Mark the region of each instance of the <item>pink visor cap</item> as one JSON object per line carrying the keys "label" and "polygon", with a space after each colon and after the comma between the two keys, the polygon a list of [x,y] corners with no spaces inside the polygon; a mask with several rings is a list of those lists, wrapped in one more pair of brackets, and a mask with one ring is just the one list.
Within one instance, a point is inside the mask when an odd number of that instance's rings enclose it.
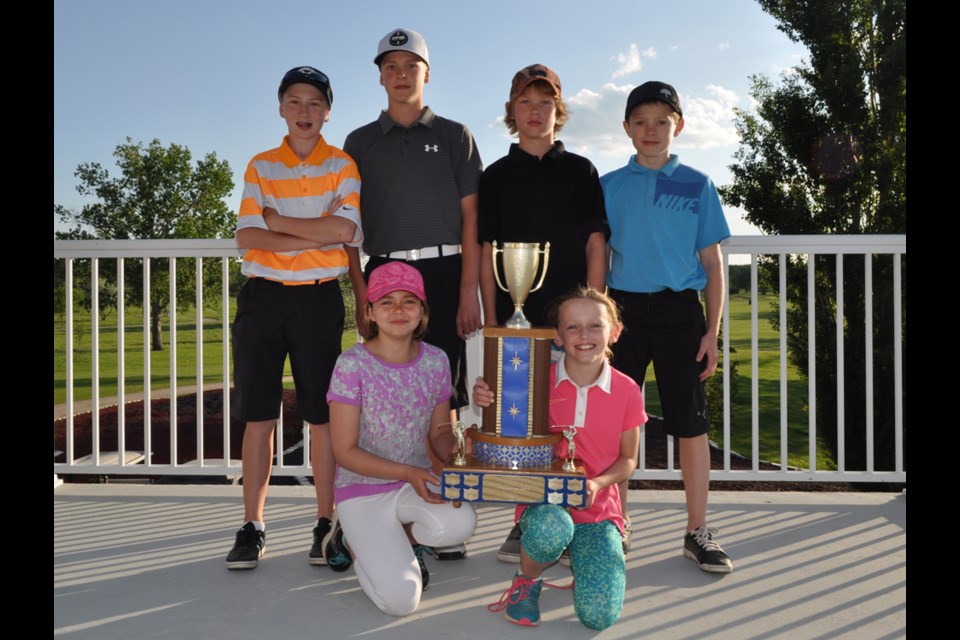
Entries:
{"label": "pink visor cap", "polygon": [[419,271],[403,262],[395,261],[380,266],[373,270],[369,275],[366,297],[367,302],[375,302],[386,295],[396,291],[406,291],[411,293],[421,300],[425,302],[426,298],[423,280]]}

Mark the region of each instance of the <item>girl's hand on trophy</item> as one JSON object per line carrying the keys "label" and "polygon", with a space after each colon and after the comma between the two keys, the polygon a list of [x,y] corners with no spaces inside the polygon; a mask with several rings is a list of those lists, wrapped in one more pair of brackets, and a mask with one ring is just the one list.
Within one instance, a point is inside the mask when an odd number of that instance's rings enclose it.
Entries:
{"label": "girl's hand on trophy", "polygon": [[481,408],[484,408],[493,404],[495,399],[494,393],[486,382],[482,377],[478,377],[473,388],[473,400],[476,405]]}
{"label": "girl's hand on trophy", "polygon": [[597,494],[600,489],[599,485],[592,479],[587,479],[586,484],[586,493],[585,500],[582,506],[576,508],[582,510],[589,509],[593,504]]}
{"label": "girl's hand on trophy", "polygon": [[416,492],[425,502],[439,504],[443,502],[439,493],[432,492],[428,485],[432,485],[438,487],[440,480],[428,470],[414,467],[410,467],[407,478],[406,479]]}

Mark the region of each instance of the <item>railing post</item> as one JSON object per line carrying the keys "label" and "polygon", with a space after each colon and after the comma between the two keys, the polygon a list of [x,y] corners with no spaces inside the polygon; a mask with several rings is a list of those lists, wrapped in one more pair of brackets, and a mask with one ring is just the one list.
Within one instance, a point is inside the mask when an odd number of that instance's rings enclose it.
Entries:
{"label": "railing post", "polygon": [[874,454],[875,450],[874,443],[874,394],[873,387],[874,383],[873,334],[873,314],[872,310],[873,300],[872,254],[868,252],[864,256],[864,279],[865,295],[864,299],[865,321],[865,336],[866,408],[866,467],[868,472],[874,472]]}
{"label": "railing post", "polygon": [[902,356],[902,331],[901,254],[896,252],[893,256],[893,311],[894,325],[893,329],[894,341],[894,397],[895,455],[895,471],[899,474],[904,473],[903,462],[903,434],[902,379],[903,375]]}
{"label": "railing post", "polygon": [[117,258],[117,265],[117,351],[118,365],[117,376],[118,394],[117,415],[118,423],[117,427],[118,449],[121,465],[125,464],[126,451],[125,426],[126,409],[125,404],[125,293],[124,258]]}
{"label": "railing post", "polygon": [[230,388],[230,328],[229,319],[230,315],[229,292],[229,258],[223,257],[222,262],[222,318],[221,322],[222,332],[222,360],[223,364],[222,407],[223,423],[222,427],[223,435],[223,450],[226,467],[230,467],[231,453],[231,445],[230,428],[231,422],[230,401],[231,397]]}
{"label": "railing post", "polygon": [[65,258],[65,310],[66,314],[65,353],[66,360],[65,365],[66,417],[66,432],[65,436],[66,450],[66,463],[72,466],[74,462],[74,351],[73,328],[73,258]]}
{"label": "railing post", "polygon": [[204,361],[203,341],[204,336],[203,313],[203,300],[202,283],[203,279],[202,268],[202,259],[198,256],[195,260],[195,313],[196,335],[196,387],[197,391],[196,402],[196,441],[198,465],[203,466],[204,454],[203,439],[204,422],[203,418],[204,410],[204,377],[203,373]]}
{"label": "railing post", "polygon": [[788,265],[787,254],[781,253],[779,258],[779,352],[780,390],[780,456],[781,470],[785,472],[788,468],[789,421],[788,408],[788,377],[787,324],[787,273]]}
{"label": "railing post", "polygon": [[751,411],[752,415],[751,422],[751,453],[753,470],[759,470],[759,327],[758,308],[759,304],[758,291],[757,253],[752,253],[750,266],[751,288],[751,310],[750,314],[751,332]]}
{"label": "railing post", "polygon": [[94,464],[100,466],[100,433],[99,388],[99,258],[91,258],[91,272],[90,281],[91,295],[91,407],[92,429],[92,445]]}
{"label": "railing post", "polygon": [[808,454],[809,460],[808,467],[811,472],[816,471],[816,459],[817,449],[816,434],[817,430],[816,423],[816,342],[815,275],[815,264],[816,254],[812,252],[808,254],[807,269],[807,295],[808,343],[808,404],[809,408],[808,425]]}
{"label": "railing post", "polygon": [[836,384],[837,440],[837,465],[841,471],[845,469],[845,388],[844,327],[844,295],[843,254],[836,254],[836,311],[835,315],[836,329],[836,372],[837,380]]}
{"label": "railing post", "polygon": [[145,464],[148,468],[153,462],[152,455],[151,394],[151,333],[150,310],[150,257],[143,256],[143,293],[142,297],[143,313],[144,355],[143,412],[144,428],[144,448]]}
{"label": "railing post", "polygon": [[177,258],[172,256],[168,260],[169,278],[168,327],[169,369],[169,395],[168,399],[169,407],[168,415],[170,451],[170,464],[175,466],[179,464],[178,455],[178,422],[177,418],[178,412],[177,401],[178,397],[177,382],[178,375],[177,366],[177,291],[176,278]]}

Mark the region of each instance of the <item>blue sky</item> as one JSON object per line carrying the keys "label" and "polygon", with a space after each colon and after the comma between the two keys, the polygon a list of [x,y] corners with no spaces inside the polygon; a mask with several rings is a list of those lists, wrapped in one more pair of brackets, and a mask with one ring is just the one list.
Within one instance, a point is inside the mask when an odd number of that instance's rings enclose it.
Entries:
{"label": "blue sky", "polygon": [[[322,132],[329,143],[340,147],[349,131],[375,119],[387,102],[373,60],[379,38],[398,26],[414,29],[425,36],[431,56],[431,79],[425,90],[426,102],[439,114],[464,123],[472,130],[485,165],[504,155],[511,140],[500,120],[513,74],[527,64],[544,63],[559,74],[571,113],[570,121],[559,137],[569,149],[589,157],[603,174],[624,164],[633,150],[621,126],[628,89],[650,79],[673,83],[681,97],[687,125],[672,148],[688,164],[708,173],[721,186],[731,179],[727,168],[738,145],[732,121],[732,107],[750,108],[749,75],[760,73],[775,78],[803,58],[806,49],[788,39],[753,0],[649,2],[645,0],[564,1],[525,3],[491,0],[468,5],[454,2],[356,0],[352,3],[228,0],[54,0],[54,203],[74,208],[83,204],[73,173],[79,163],[94,161],[115,172],[112,151],[126,139],[187,145],[196,159],[211,151],[229,162],[237,185],[228,202],[237,209],[246,164],[255,153],[278,145],[286,130],[277,108],[276,88],[285,70],[308,63],[330,75],[334,93],[333,116]],[[735,209],[726,211],[733,234],[758,234]]]}

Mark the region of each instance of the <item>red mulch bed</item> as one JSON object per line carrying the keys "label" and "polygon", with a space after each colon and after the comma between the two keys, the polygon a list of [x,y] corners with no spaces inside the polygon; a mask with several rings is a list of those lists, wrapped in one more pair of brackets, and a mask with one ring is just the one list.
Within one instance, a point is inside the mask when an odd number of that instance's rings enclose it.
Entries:
{"label": "red mulch bed", "polygon": [[[813,482],[712,481],[711,490],[780,491],[898,491],[899,487],[878,484]],[[204,391],[203,408],[203,446],[205,458],[225,458],[223,447],[223,396],[220,390]],[[177,459],[180,464],[197,458],[197,408],[195,394],[177,398]],[[168,399],[158,399],[151,402],[153,464],[170,464],[170,403]],[[646,468],[666,469],[667,453],[667,439],[658,418],[652,417],[646,428]],[[143,401],[129,402],[124,406],[125,418],[126,450],[144,451],[143,424]],[[117,435],[118,407],[114,406],[100,409],[100,451],[118,451]],[[284,391],[284,446],[289,447],[300,441],[301,423],[296,415],[295,391]],[[87,413],[74,416],[74,459],[92,453],[92,415]],[[230,458],[240,459],[244,424],[232,418],[230,426]],[[682,489],[682,481],[662,481],[630,480],[630,489]],[[66,451],[66,419],[54,420],[54,450]],[[96,482],[103,476],[66,473],[62,478],[68,482]],[[752,468],[752,460],[731,455],[731,469],[748,470]],[[712,468],[723,469],[723,450],[711,447]],[[285,455],[285,464],[302,464],[302,450]],[[760,462],[759,469],[779,469],[777,465]],[[674,468],[679,468],[678,448],[674,445]],[[65,454],[61,453],[54,462],[65,462]],[[185,479],[181,476],[177,480],[182,483]]]}

